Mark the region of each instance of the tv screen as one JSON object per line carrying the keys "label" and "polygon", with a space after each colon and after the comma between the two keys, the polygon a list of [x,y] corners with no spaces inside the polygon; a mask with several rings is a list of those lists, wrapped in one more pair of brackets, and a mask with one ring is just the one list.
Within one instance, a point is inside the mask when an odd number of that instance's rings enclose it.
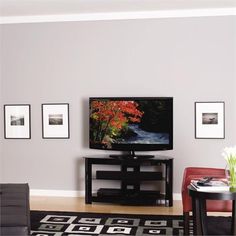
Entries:
{"label": "tv screen", "polygon": [[89,126],[90,132],[90,148],[97,149],[131,151],[168,150],[173,149],[173,98],[169,97],[153,97],[149,98],[133,97],[125,98],[127,97],[100,97],[98,98],[90,98],[90,122]]}

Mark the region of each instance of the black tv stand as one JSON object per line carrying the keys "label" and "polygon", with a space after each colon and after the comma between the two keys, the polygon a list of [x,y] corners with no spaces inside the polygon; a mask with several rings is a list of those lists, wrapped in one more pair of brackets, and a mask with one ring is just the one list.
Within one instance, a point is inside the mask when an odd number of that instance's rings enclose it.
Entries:
{"label": "black tv stand", "polygon": [[141,160],[145,159],[154,158],[154,155],[136,155],[134,151],[131,151],[127,154],[115,154],[109,155],[109,157],[118,159],[123,160]]}
{"label": "black tv stand", "polygon": [[[140,159],[125,159],[111,158],[108,156],[103,155],[101,156],[90,156],[84,157],[85,161],[85,200],[86,204],[90,204],[93,202],[106,202],[130,205],[159,205],[164,201],[166,206],[173,206],[173,158],[164,156],[155,156],[154,158]],[[114,180],[114,184],[112,187],[108,186],[106,182],[109,182]],[[93,187],[93,182],[99,183],[99,189]],[[154,184],[153,188],[149,188],[150,183]]]}

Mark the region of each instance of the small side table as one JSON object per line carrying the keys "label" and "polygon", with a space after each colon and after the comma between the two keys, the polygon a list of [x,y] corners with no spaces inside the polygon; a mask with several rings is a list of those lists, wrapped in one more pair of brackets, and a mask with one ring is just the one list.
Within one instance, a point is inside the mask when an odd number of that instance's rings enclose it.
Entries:
{"label": "small side table", "polygon": [[236,192],[232,192],[228,191],[224,192],[203,192],[195,190],[192,186],[188,185],[189,194],[192,198],[193,221],[194,229],[194,235],[207,235],[206,223],[207,219],[206,218],[207,214],[206,209],[206,200],[232,200],[232,217],[231,234],[236,236],[236,208],[235,204],[236,196]]}

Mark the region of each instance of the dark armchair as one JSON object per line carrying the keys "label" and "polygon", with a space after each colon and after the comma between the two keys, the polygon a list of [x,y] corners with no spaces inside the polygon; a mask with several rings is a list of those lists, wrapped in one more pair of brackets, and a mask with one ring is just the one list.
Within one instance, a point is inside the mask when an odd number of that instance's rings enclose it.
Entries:
{"label": "dark armchair", "polygon": [[[189,235],[189,218],[190,218],[189,214],[192,210],[192,205],[191,198],[188,194],[188,190],[187,187],[190,183],[192,179],[198,179],[206,176],[210,176],[218,178],[225,178],[225,170],[223,169],[214,168],[194,167],[189,167],[184,170],[182,185],[182,201],[183,207],[184,229],[184,235]],[[230,201],[210,200],[208,201],[207,202],[207,211],[210,212],[225,212],[232,211],[232,205]]]}

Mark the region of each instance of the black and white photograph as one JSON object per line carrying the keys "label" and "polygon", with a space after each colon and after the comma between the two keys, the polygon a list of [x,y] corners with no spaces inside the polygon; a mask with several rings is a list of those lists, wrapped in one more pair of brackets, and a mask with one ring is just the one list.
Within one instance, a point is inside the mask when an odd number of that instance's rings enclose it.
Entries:
{"label": "black and white photograph", "polygon": [[225,117],[224,119],[225,113],[225,106],[224,102],[195,102],[195,138],[205,139],[209,138],[216,139],[224,139],[225,137]]}
{"label": "black and white photograph", "polygon": [[17,116],[11,115],[11,124],[10,122],[11,126],[15,126],[13,125],[18,126],[24,126],[24,115],[21,115]]}
{"label": "black and white photograph", "polygon": [[63,114],[49,114],[49,125],[63,125]]}
{"label": "black and white photograph", "polygon": [[63,139],[68,139],[69,137],[69,104],[67,103],[45,103],[47,104],[42,104],[42,135],[44,139],[55,139],[59,138]]}
{"label": "black and white photograph", "polygon": [[30,133],[30,106],[29,104],[23,105],[25,104],[14,105],[16,104],[7,104],[9,105],[4,105],[4,120],[5,120],[4,124],[5,138],[8,139],[30,139],[31,134]]}
{"label": "black and white photograph", "polygon": [[202,113],[202,124],[208,124],[206,125],[211,124],[215,125],[218,124],[218,113]]}

